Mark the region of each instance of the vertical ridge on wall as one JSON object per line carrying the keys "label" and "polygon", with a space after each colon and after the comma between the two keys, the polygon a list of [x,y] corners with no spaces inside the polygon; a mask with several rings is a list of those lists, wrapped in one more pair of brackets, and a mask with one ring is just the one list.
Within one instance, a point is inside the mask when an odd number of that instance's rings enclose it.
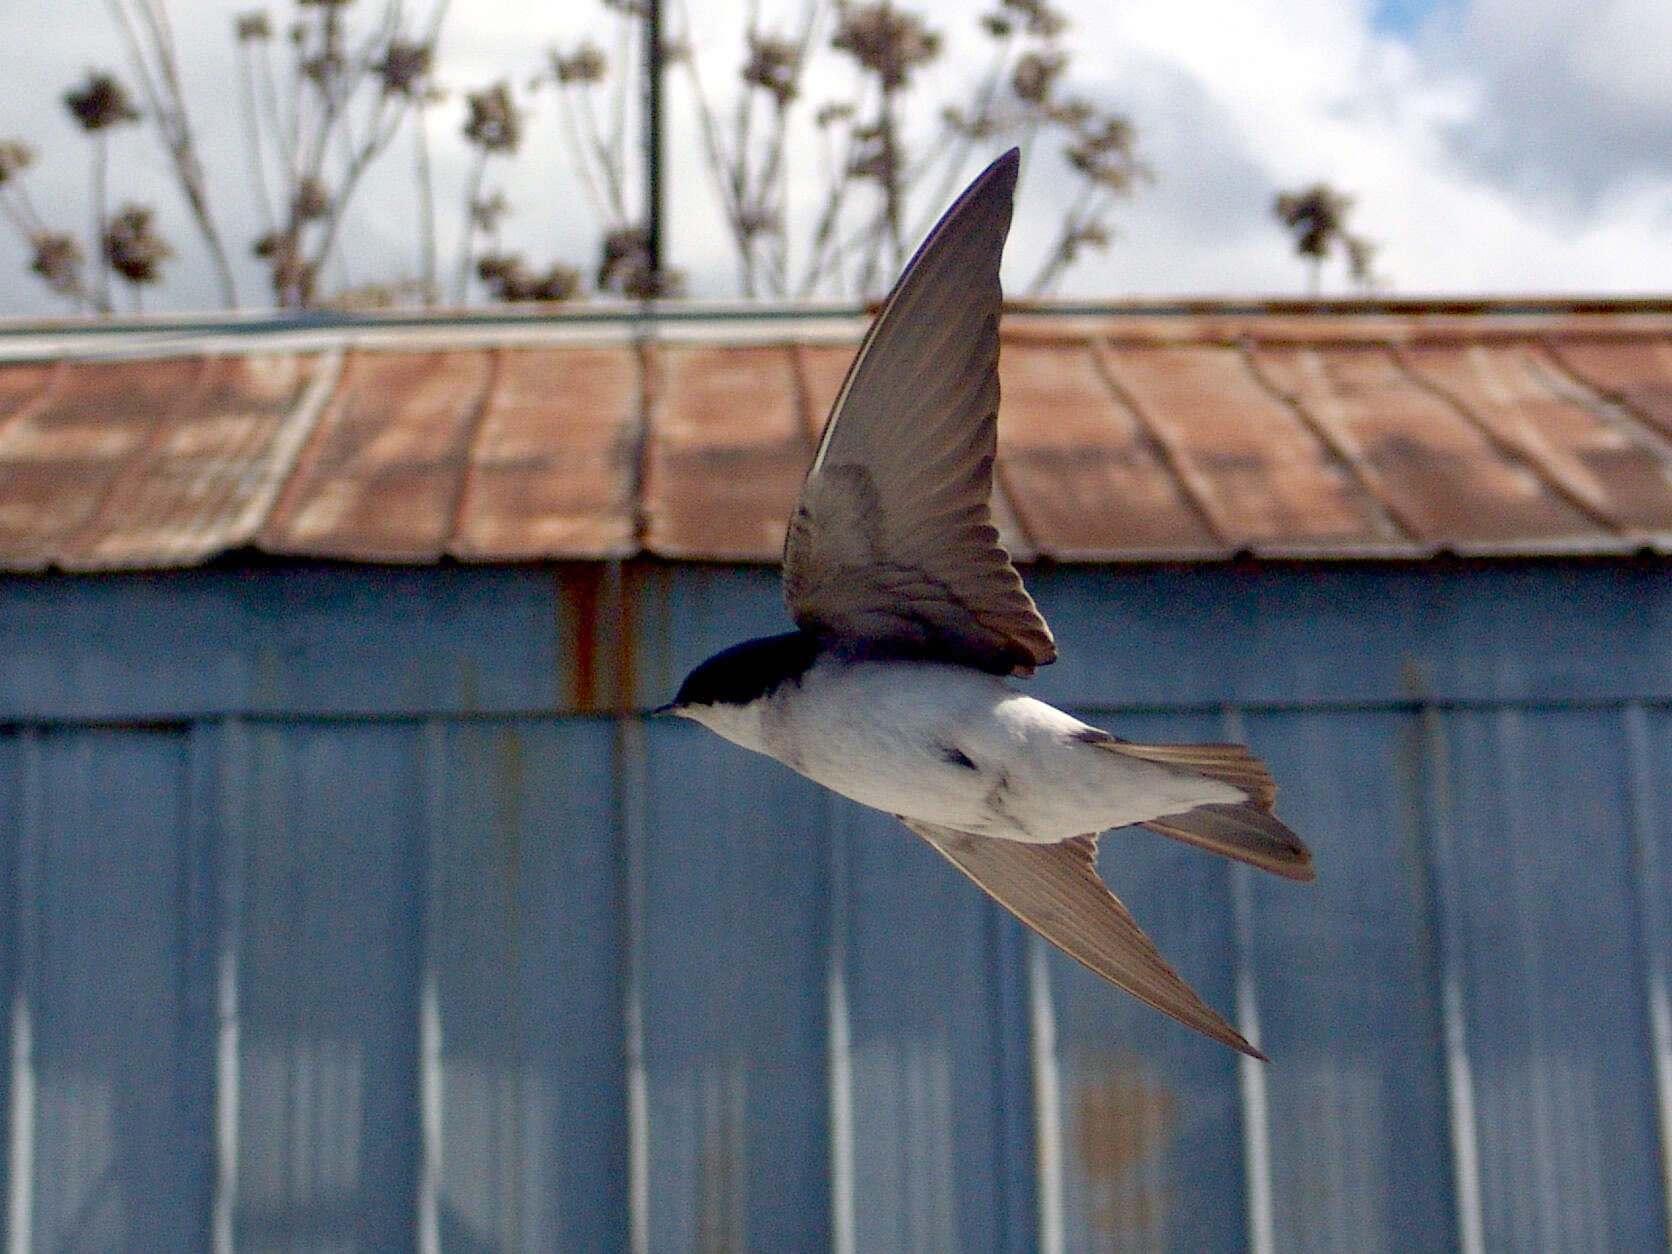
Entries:
{"label": "vertical ridge on wall", "polygon": [[1041,1254],[1065,1254],[1066,1244],[1063,1203],[1062,1091],[1058,1065],[1055,1011],[1050,978],[1049,947],[1042,937],[1032,934],[1027,937],[1027,963],[1030,1039],[1033,1069],[1032,1093],[1034,1108],[1038,1246]]}
{"label": "vertical ridge on wall", "polygon": [[1275,811],[1307,840],[1314,854],[1317,882],[1300,886],[1271,876],[1250,875],[1250,948],[1260,993],[1262,1045],[1274,1058],[1266,1073],[1274,1243],[1278,1250],[1366,1250],[1445,1249],[1457,1246],[1448,1160],[1444,1057],[1436,978],[1439,948],[1430,897],[1418,716],[1410,707],[1388,709],[1248,711],[1243,734],[1279,782]]}
{"label": "vertical ridge on wall", "polygon": [[28,727],[0,738],[5,754],[6,809],[4,859],[0,862],[9,909],[0,941],[4,946],[4,985],[7,1032],[7,1078],[0,1092],[5,1111],[5,1228],[8,1250],[26,1249],[32,1228],[34,1105],[35,1100],[31,1010],[32,954],[37,895],[34,866],[41,840],[40,758],[37,731]]}
{"label": "vertical ridge on wall", "polygon": [[[1269,1097],[1266,1070],[1267,1064],[1246,1054],[1236,1059],[1243,1114],[1243,1132],[1248,1220],[1248,1243],[1251,1254],[1275,1254]],[[1243,863],[1226,863],[1233,915],[1232,948],[1237,1023],[1245,1038],[1258,1050],[1262,1045],[1260,1006],[1253,952],[1253,869]],[[1219,713],[1224,739],[1241,744],[1246,738],[1241,710],[1229,705]]]}
{"label": "vertical ridge on wall", "polygon": [[1483,1254],[1486,1248],[1481,1193],[1481,1158],[1475,1080],[1466,1015],[1462,920],[1467,909],[1458,882],[1461,872],[1453,826],[1454,802],[1446,728],[1439,708],[1425,703],[1421,709],[1423,747],[1420,761],[1426,769],[1425,809],[1436,888],[1435,907],[1438,918],[1438,957],[1448,1105],[1449,1143],[1456,1211],[1457,1239],[1461,1254]]}
{"label": "vertical ridge on wall", "polygon": [[442,1247],[440,1218],[444,1169],[443,1112],[445,1108],[444,1031],[439,985],[439,973],[445,864],[440,853],[447,828],[447,730],[444,721],[432,718],[423,721],[420,750],[423,795],[420,831],[422,877],[417,1022],[418,1027],[420,1156],[415,1207],[416,1247],[420,1254],[440,1254]]}
{"label": "vertical ridge on wall", "polygon": [[848,890],[848,838],[846,814],[832,795],[825,795],[820,809],[826,852],[827,903],[826,990],[828,1094],[830,1131],[830,1164],[831,1254],[857,1254],[856,1240],[852,1031],[849,999],[847,933],[851,923]]}
{"label": "vertical ridge on wall", "polygon": [[635,718],[616,716],[614,744],[617,766],[616,831],[616,862],[621,883],[622,910],[619,928],[621,957],[622,1044],[625,1066],[624,1114],[627,1134],[626,1174],[626,1245],[631,1254],[649,1254],[651,1225],[649,1092],[645,1051],[645,943],[646,733]]}
{"label": "vertical ridge on wall", "polygon": [[1669,795],[1672,771],[1656,768],[1653,754],[1654,736],[1658,732],[1663,747],[1670,738],[1666,710],[1658,710],[1654,728],[1644,702],[1628,702],[1622,713],[1630,763],[1629,778],[1634,859],[1633,870],[1640,914],[1639,922],[1654,1065],[1661,1176],[1668,1246],[1672,1248],[1672,984],[1668,954],[1672,952],[1672,827],[1664,821],[1665,809],[1659,801]]}
{"label": "vertical ridge on wall", "polygon": [[1642,1000],[1643,976],[1636,927],[1624,736],[1618,708],[1578,706],[1540,710],[1506,706],[1489,710],[1455,709],[1447,712],[1458,863],[1456,886],[1468,906],[1462,917],[1468,1019],[1480,1132],[1482,1218],[1488,1245],[1527,1244],[1546,1249],[1652,1249],[1665,1238],[1657,1185],[1650,1023]]}
{"label": "vertical ridge on wall", "polygon": [[240,1117],[240,957],[243,947],[244,901],[249,840],[248,811],[251,777],[251,734],[246,720],[232,718],[204,726],[219,733],[218,775],[205,786],[204,810],[212,809],[216,822],[211,836],[217,848],[213,864],[218,872],[218,916],[214,930],[215,1012],[215,1168],[211,1210],[211,1237],[214,1254],[231,1254],[236,1249],[235,1224],[237,1205]]}

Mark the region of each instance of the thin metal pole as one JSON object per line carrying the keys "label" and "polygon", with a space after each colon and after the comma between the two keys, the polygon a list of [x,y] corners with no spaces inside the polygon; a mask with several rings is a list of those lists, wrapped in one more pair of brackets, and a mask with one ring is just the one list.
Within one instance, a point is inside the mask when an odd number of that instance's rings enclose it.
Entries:
{"label": "thin metal pole", "polygon": [[644,55],[645,125],[644,159],[646,184],[645,247],[649,294],[661,296],[663,288],[662,231],[663,98],[662,47],[662,0],[647,0]]}

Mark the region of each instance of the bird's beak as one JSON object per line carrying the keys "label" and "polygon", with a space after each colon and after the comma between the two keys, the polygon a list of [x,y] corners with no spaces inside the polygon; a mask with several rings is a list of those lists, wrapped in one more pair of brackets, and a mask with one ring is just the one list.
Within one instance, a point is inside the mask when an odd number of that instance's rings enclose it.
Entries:
{"label": "bird's beak", "polygon": [[677,713],[676,703],[671,702],[648,711],[649,715],[653,717],[659,717],[673,715]]}

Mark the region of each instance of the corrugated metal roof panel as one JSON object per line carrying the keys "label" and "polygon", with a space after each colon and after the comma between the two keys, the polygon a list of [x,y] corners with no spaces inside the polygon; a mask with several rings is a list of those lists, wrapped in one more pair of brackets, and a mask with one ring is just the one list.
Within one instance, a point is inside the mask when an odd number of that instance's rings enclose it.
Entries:
{"label": "corrugated metal roof panel", "polygon": [[52,564],[77,566],[82,554],[112,542],[109,533],[128,522],[102,508],[163,455],[180,415],[200,397],[211,372],[211,358],[187,358],[174,360],[80,365],[60,372],[41,396],[23,404],[0,431],[0,543],[12,568],[33,569]]}
{"label": "corrugated metal roof panel", "polygon": [[555,363],[549,352],[529,349],[504,349],[469,455],[450,551],[465,559],[520,560],[553,556],[593,558],[627,554],[634,548],[639,466],[639,372],[637,354],[627,346],[571,348]]}
{"label": "corrugated metal roof panel", "polygon": [[484,407],[497,358],[475,350],[443,353],[352,353],[345,365],[340,383],[298,458],[297,466],[260,535],[261,546],[275,552],[381,561],[429,561],[443,555],[450,537],[475,424]]}
{"label": "corrugated metal roof panel", "polygon": [[335,374],[336,359],[264,354],[211,360],[205,380],[181,404],[145,454],[125,469],[106,497],[82,547],[65,563],[88,569],[188,564],[246,542],[254,533],[281,484]]}
{"label": "corrugated metal roof panel", "polygon": [[1426,547],[1465,550],[1518,544],[1534,551],[1553,543],[1602,539],[1596,524],[1570,505],[1527,464],[1505,455],[1462,411],[1402,368],[1390,348],[1373,345],[1257,348],[1256,366],[1272,385],[1332,432],[1367,486],[1405,530]]}
{"label": "corrugated metal roof panel", "polygon": [[[858,341],[853,316],[667,312],[646,320],[611,309],[550,319],[254,324],[1,331],[0,420],[0,569],[180,567],[247,544],[279,554],[387,562],[569,560],[634,555],[773,562],[811,449]],[[1195,559],[1233,555],[1416,558],[1439,550],[1516,555],[1672,549],[1672,306],[1641,301],[1577,303],[1181,304],[1013,312],[1004,323],[997,524],[1016,556],[1079,560]]]}
{"label": "corrugated metal roof panel", "polygon": [[1008,342],[1003,346],[999,477],[1035,547],[1063,560],[1102,557],[1117,552],[1211,551],[1221,547],[1198,506],[1167,466],[1166,454],[1128,406],[1109,387],[1092,346],[1084,343],[1042,344]]}
{"label": "corrugated metal roof panel", "polygon": [[1540,347],[1531,343],[1416,346],[1406,351],[1406,360],[1420,376],[1465,409],[1501,445],[1531,465],[1573,505],[1610,530],[1665,535],[1672,532],[1672,495],[1667,492],[1672,456],[1648,442],[1634,439],[1634,432],[1610,416],[1602,402],[1565,376]]}
{"label": "corrugated metal roof panel", "polygon": [[1132,347],[1120,352],[1105,348],[1101,354],[1109,374],[1167,448],[1180,479],[1193,490],[1221,540],[1232,549],[1361,543],[1390,538],[1376,533],[1375,516],[1354,483],[1292,409],[1275,397],[1249,369],[1243,353],[1231,347],[1186,345],[1175,347]]}
{"label": "corrugated metal roof panel", "polygon": [[0,425],[15,416],[24,403],[38,400],[43,396],[51,378],[61,366],[49,362],[0,364]]}
{"label": "corrugated metal roof panel", "polygon": [[812,451],[792,354],[783,346],[694,347],[672,346],[657,350],[652,368],[655,388],[644,491],[645,545],[660,556],[775,561],[782,551],[784,530]]}
{"label": "corrugated metal roof panel", "polygon": [[1621,339],[1574,338],[1570,340],[1545,337],[1559,361],[1601,393],[1625,407],[1654,426],[1663,435],[1672,437],[1672,345],[1665,334],[1652,337]]}

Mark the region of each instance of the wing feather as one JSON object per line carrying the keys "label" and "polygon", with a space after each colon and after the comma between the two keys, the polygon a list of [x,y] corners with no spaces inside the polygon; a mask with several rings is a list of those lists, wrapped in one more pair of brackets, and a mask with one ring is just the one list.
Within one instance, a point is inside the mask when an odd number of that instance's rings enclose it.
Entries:
{"label": "wing feather", "polygon": [[1056,657],[1052,636],[1001,544],[990,511],[998,400],[999,263],[1008,230],[1019,159],[1014,149],[991,165],[947,212],[911,261],[866,336],[835,402],[787,532],[784,563],[785,597],[797,625],[818,635],[901,653],[950,657],[998,673],[1028,673]]}
{"label": "wing feather", "polygon": [[1169,964],[1122,903],[1106,887],[1096,873],[1096,837],[1087,835],[1049,846],[979,836],[904,817],[902,821],[1027,926],[1097,974],[1182,1023],[1238,1051],[1265,1060],[1264,1056],[1190,988]]}

